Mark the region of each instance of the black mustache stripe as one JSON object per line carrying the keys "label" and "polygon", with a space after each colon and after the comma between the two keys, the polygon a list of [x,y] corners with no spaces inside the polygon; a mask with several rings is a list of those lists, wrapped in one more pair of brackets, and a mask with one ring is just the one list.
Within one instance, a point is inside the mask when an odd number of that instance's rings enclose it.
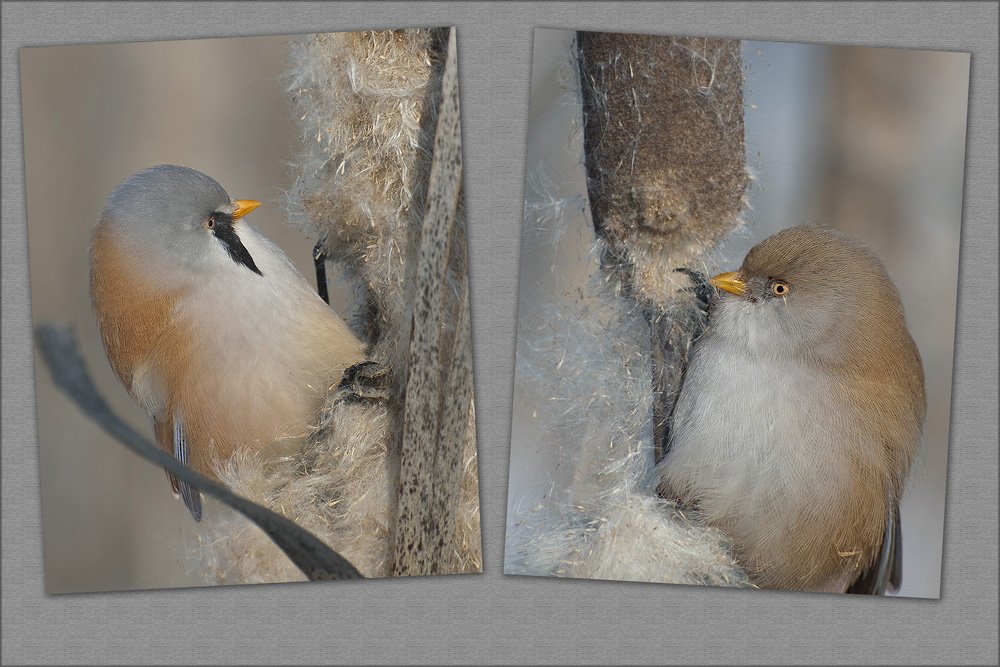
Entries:
{"label": "black mustache stripe", "polygon": [[258,275],[263,276],[263,275],[256,265],[252,257],[237,235],[232,226],[232,222],[227,220],[221,220],[217,217],[213,232],[215,236],[225,248],[233,261],[246,267]]}

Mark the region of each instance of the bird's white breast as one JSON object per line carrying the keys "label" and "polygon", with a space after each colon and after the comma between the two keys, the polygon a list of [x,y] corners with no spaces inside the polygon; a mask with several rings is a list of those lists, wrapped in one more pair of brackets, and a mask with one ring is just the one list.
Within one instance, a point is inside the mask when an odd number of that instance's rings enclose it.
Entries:
{"label": "bird's white breast", "polygon": [[338,382],[346,366],[363,360],[362,345],[341,319],[322,301],[281,250],[267,238],[242,224],[237,231],[262,276],[231,260],[220,246],[220,260],[208,278],[193,288],[177,309],[178,322],[197,340],[191,376],[199,386],[200,400],[218,413],[228,412],[237,423],[256,420],[267,428],[252,429],[263,438],[301,434],[305,420],[315,420],[317,401],[325,396],[330,385]]}
{"label": "bird's white breast", "polygon": [[762,531],[782,532],[782,516],[792,517],[837,498],[840,488],[850,488],[851,471],[843,455],[843,440],[850,428],[836,422],[839,411],[831,408],[838,399],[832,379],[791,358],[759,354],[748,344],[765,334],[750,325],[738,339],[720,337],[711,327],[699,344],[688,368],[675,412],[669,452],[660,465],[660,475],[668,488],[685,498],[697,501],[707,521],[726,525],[737,539],[751,534],[759,538]]}

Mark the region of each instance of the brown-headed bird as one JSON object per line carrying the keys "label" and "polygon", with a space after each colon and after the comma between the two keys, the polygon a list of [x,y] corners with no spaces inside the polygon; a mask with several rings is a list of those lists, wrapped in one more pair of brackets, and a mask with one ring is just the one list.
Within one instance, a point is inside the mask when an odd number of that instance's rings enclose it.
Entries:
{"label": "brown-headed bird", "polygon": [[673,416],[667,453],[657,466],[662,494],[681,498],[698,509],[703,519],[732,537],[736,557],[760,587],[879,594],[900,587],[902,548],[898,505],[909,468],[921,439],[925,402],[921,358],[906,326],[899,294],[879,259],[859,241],[841,233],[810,225],[785,229],[750,249],[739,271],[717,275],[710,282],[722,291],[711,307],[708,329],[695,345]]}

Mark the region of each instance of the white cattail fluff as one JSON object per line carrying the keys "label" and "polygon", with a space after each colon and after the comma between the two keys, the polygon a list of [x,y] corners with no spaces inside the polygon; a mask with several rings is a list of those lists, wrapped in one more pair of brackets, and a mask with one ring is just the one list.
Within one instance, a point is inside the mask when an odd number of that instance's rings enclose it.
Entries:
{"label": "white cattail fluff", "polygon": [[[387,451],[388,433],[385,407],[328,403],[322,412],[320,425],[308,438],[303,448],[293,454],[269,459],[260,455],[235,454],[219,472],[220,480],[234,492],[285,516],[309,531],[349,561],[366,577],[388,576],[391,568],[397,465]],[[236,512],[220,504],[213,504],[203,520],[204,529],[198,532],[205,561],[203,575],[215,584],[262,583],[306,580],[304,575],[262,530]]]}
{"label": "white cattail fluff", "polygon": [[311,35],[292,41],[288,92],[292,95],[301,132],[301,146],[293,165],[296,178],[288,198],[289,220],[324,239],[327,254],[352,277],[359,292],[354,324],[373,347],[373,357],[391,358],[408,337],[406,290],[407,258],[415,252],[423,219],[441,85],[443,50],[438,47],[447,30],[403,30]]}
{"label": "white cattail fluff", "polygon": [[[543,493],[512,483],[508,515],[505,573],[516,574],[735,586],[749,586],[747,576],[734,562],[725,536],[656,494],[652,422],[653,396],[649,325],[635,305],[619,296],[616,281],[602,272],[598,261],[604,241],[595,241],[586,260],[589,277],[573,285],[560,280],[546,293],[534,295],[540,306],[522,310],[517,345],[516,375],[528,405],[533,407],[542,431],[542,449],[549,462],[541,486],[548,489]],[[536,243],[557,246],[568,237],[565,227],[570,207],[551,198],[546,205],[529,205],[525,233]]]}

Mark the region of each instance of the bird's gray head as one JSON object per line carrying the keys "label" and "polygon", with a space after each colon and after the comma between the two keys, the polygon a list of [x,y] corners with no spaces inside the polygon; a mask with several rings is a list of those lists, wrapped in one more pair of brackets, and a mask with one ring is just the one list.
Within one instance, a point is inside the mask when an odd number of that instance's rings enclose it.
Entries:
{"label": "bird's gray head", "polygon": [[233,227],[237,220],[260,204],[247,200],[234,202],[219,183],[205,174],[190,168],[171,165],[160,165],[145,170],[130,177],[115,189],[107,200],[101,219],[112,225],[125,242],[134,247],[155,249],[165,254],[169,261],[186,266],[194,270],[210,268],[227,255],[233,261],[260,275],[261,273]]}
{"label": "bird's gray head", "polygon": [[813,225],[804,225],[784,230],[760,242],[748,252],[739,271],[715,276],[711,282],[723,291],[712,316],[727,335],[739,336],[760,352],[782,355],[790,352],[810,356],[822,351],[824,355],[848,355],[875,329],[905,329],[898,292],[878,258],[861,243],[844,234]]}

